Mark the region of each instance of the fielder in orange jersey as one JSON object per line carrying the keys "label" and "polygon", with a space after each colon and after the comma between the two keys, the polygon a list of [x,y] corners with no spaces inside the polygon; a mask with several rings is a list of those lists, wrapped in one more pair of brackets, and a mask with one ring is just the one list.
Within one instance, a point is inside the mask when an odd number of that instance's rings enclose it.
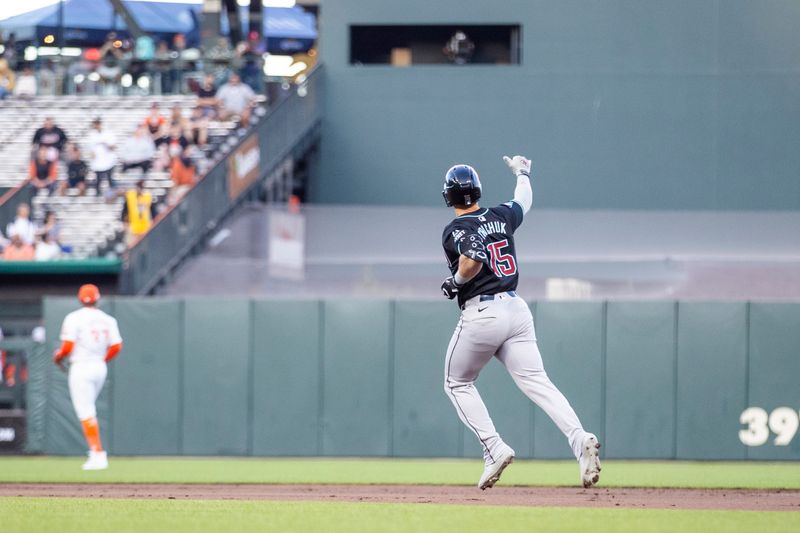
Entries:
{"label": "fielder in orange jersey", "polygon": [[53,358],[55,363],[65,370],[64,359],[69,356],[70,360],[68,383],[73,406],[80,422],[89,448],[88,459],[83,465],[83,470],[101,470],[108,467],[107,455],[102,446],[96,412],[95,402],[104,385],[107,373],[107,363],[119,353],[122,347],[122,341],[116,320],[96,307],[101,294],[95,285],[88,284],[80,287],[78,297],[83,307],[67,315],[64,320],[60,334],[61,346],[54,354]]}

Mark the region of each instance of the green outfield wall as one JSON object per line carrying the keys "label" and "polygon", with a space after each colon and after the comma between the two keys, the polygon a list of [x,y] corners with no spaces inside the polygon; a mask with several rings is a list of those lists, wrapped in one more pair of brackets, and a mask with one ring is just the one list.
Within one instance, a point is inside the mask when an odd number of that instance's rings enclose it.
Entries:
{"label": "green outfield wall", "polygon": [[[463,428],[442,388],[444,353],[459,312],[451,302],[356,300],[141,299],[106,298],[102,306],[119,319],[125,350],[110,366],[108,382],[98,402],[102,436],[113,454],[480,457],[478,441]],[[800,405],[800,304],[661,302],[532,302],[541,352],[550,376],[570,400],[586,427],[599,435],[606,458],[757,459],[800,459],[798,416]],[[82,454],[84,445],[68,396],[66,377],[49,360],[64,316],[76,307],[75,299],[47,298],[44,303],[47,346],[30,362],[29,451],[56,454]],[[522,457],[567,458],[571,451],[550,420],[518,391],[500,363],[492,360],[476,382],[499,430]]]}
{"label": "green outfield wall", "polygon": [[[473,0],[335,0],[320,10],[320,56],[325,65],[325,118],[323,122],[320,168],[308,188],[314,202],[413,205],[440,205],[443,173],[454,163],[472,163],[481,175],[486,203],[508,201],[515,185],[500,156],[522,153],[532,157],[536,202],[539,207],[650,209],[800,209],[800,57],[800,3],[796,0],[505,0],[501,3]],[[519,64],[416,65],[358,64],[351,62],[352,26],[500,25],[518,25],[521,35]]]}

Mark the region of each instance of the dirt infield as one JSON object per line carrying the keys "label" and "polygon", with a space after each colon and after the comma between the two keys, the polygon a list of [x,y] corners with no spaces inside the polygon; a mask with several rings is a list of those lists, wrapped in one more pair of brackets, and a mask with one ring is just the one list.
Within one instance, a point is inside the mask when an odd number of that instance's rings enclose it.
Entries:
{"label": "dirt infield", "polygon": [[47,497],[137,498],[144,499],[206,499],[351,502],[529,506],[649,508],[800,511],[800,490],[683,489],[599,488],[592,489],[544,487],[497,487],[483,492],[473,487],[416,485],[269,485],[247,484],[48,484],[23,483],[0,485],[0,496]]}

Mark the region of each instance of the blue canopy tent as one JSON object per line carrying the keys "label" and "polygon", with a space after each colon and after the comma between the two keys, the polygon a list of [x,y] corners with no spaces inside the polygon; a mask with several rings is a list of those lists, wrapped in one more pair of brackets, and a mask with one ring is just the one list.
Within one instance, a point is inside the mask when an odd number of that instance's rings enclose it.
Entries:
{"label": "blue canopy tent", "polygon": [[[263,15],[264,20],[262,33],[266,38],[267,50],[273,53],[291,54],[300,51],[307,51],[313,46],[317,38],[316,17],[312,14],[305,11],[298,6],[291,8],[264,8]],[[248,20],[248,12],[243,9],[241,15],[243,22]]]}
{"label": "blue canopy tent", "polygon": [[[103,44],[109,31],[116,31],[121,37],[128,37],[124,21],[114,13],[110,2],[103,0],[64,0],[63,19],[65,46],[97,46]],[[199,40],[199,20],[202,5],[159,2],[141,2],[133,0],[123,1],[142,29],[156,40],[169,40],[177,33],[184,33],[190,46],[197,45]],[[267,39],[267,46],[270,51],[287,53],[310,48],[317,37],[315,17],[298,7],[290,8],[265,8],[263,34]],[[0,26],[4,34],[15,33],[17,41],[42,45],[47,35],[59,36],[59,5],[55,4],[1,21]],[[242,9],[242,18],[247,21],[247,11]],[[223,29],[227,31],[227,24],[223,19]]]}
{"label": "blue canopy tent", "polygon": [[[116,16],[110,3],[103,0],[64,0],[63,16],[65,46],[97,46],[103,44],[109,31],[115,31],[124,37],[128,36],[125,23],[120,16]],[[197,33],[196,6],[184,4],[125,1],[126,5],[143,30],[156,39],[169,39],[177,33],[186,33],[188,39]],[[14,32],[18,42],[27,42],[38,45],[42,45],[46,36],[51,35],[58,37],[59,32],[59,4],[53,4],[0,22],[0,26],[5,34]]]}

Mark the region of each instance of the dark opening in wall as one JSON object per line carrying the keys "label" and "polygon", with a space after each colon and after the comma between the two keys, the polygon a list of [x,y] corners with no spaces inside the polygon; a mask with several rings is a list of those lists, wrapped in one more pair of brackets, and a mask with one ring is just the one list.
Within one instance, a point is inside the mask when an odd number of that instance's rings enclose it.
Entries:
{"label": "dark opening in wall", "polygon": [[406,66],[428,64],[454,65],[477,64],[520,64],[521,25],[351,25],[350,30],[350,63],[356,65],[381,65]]}

